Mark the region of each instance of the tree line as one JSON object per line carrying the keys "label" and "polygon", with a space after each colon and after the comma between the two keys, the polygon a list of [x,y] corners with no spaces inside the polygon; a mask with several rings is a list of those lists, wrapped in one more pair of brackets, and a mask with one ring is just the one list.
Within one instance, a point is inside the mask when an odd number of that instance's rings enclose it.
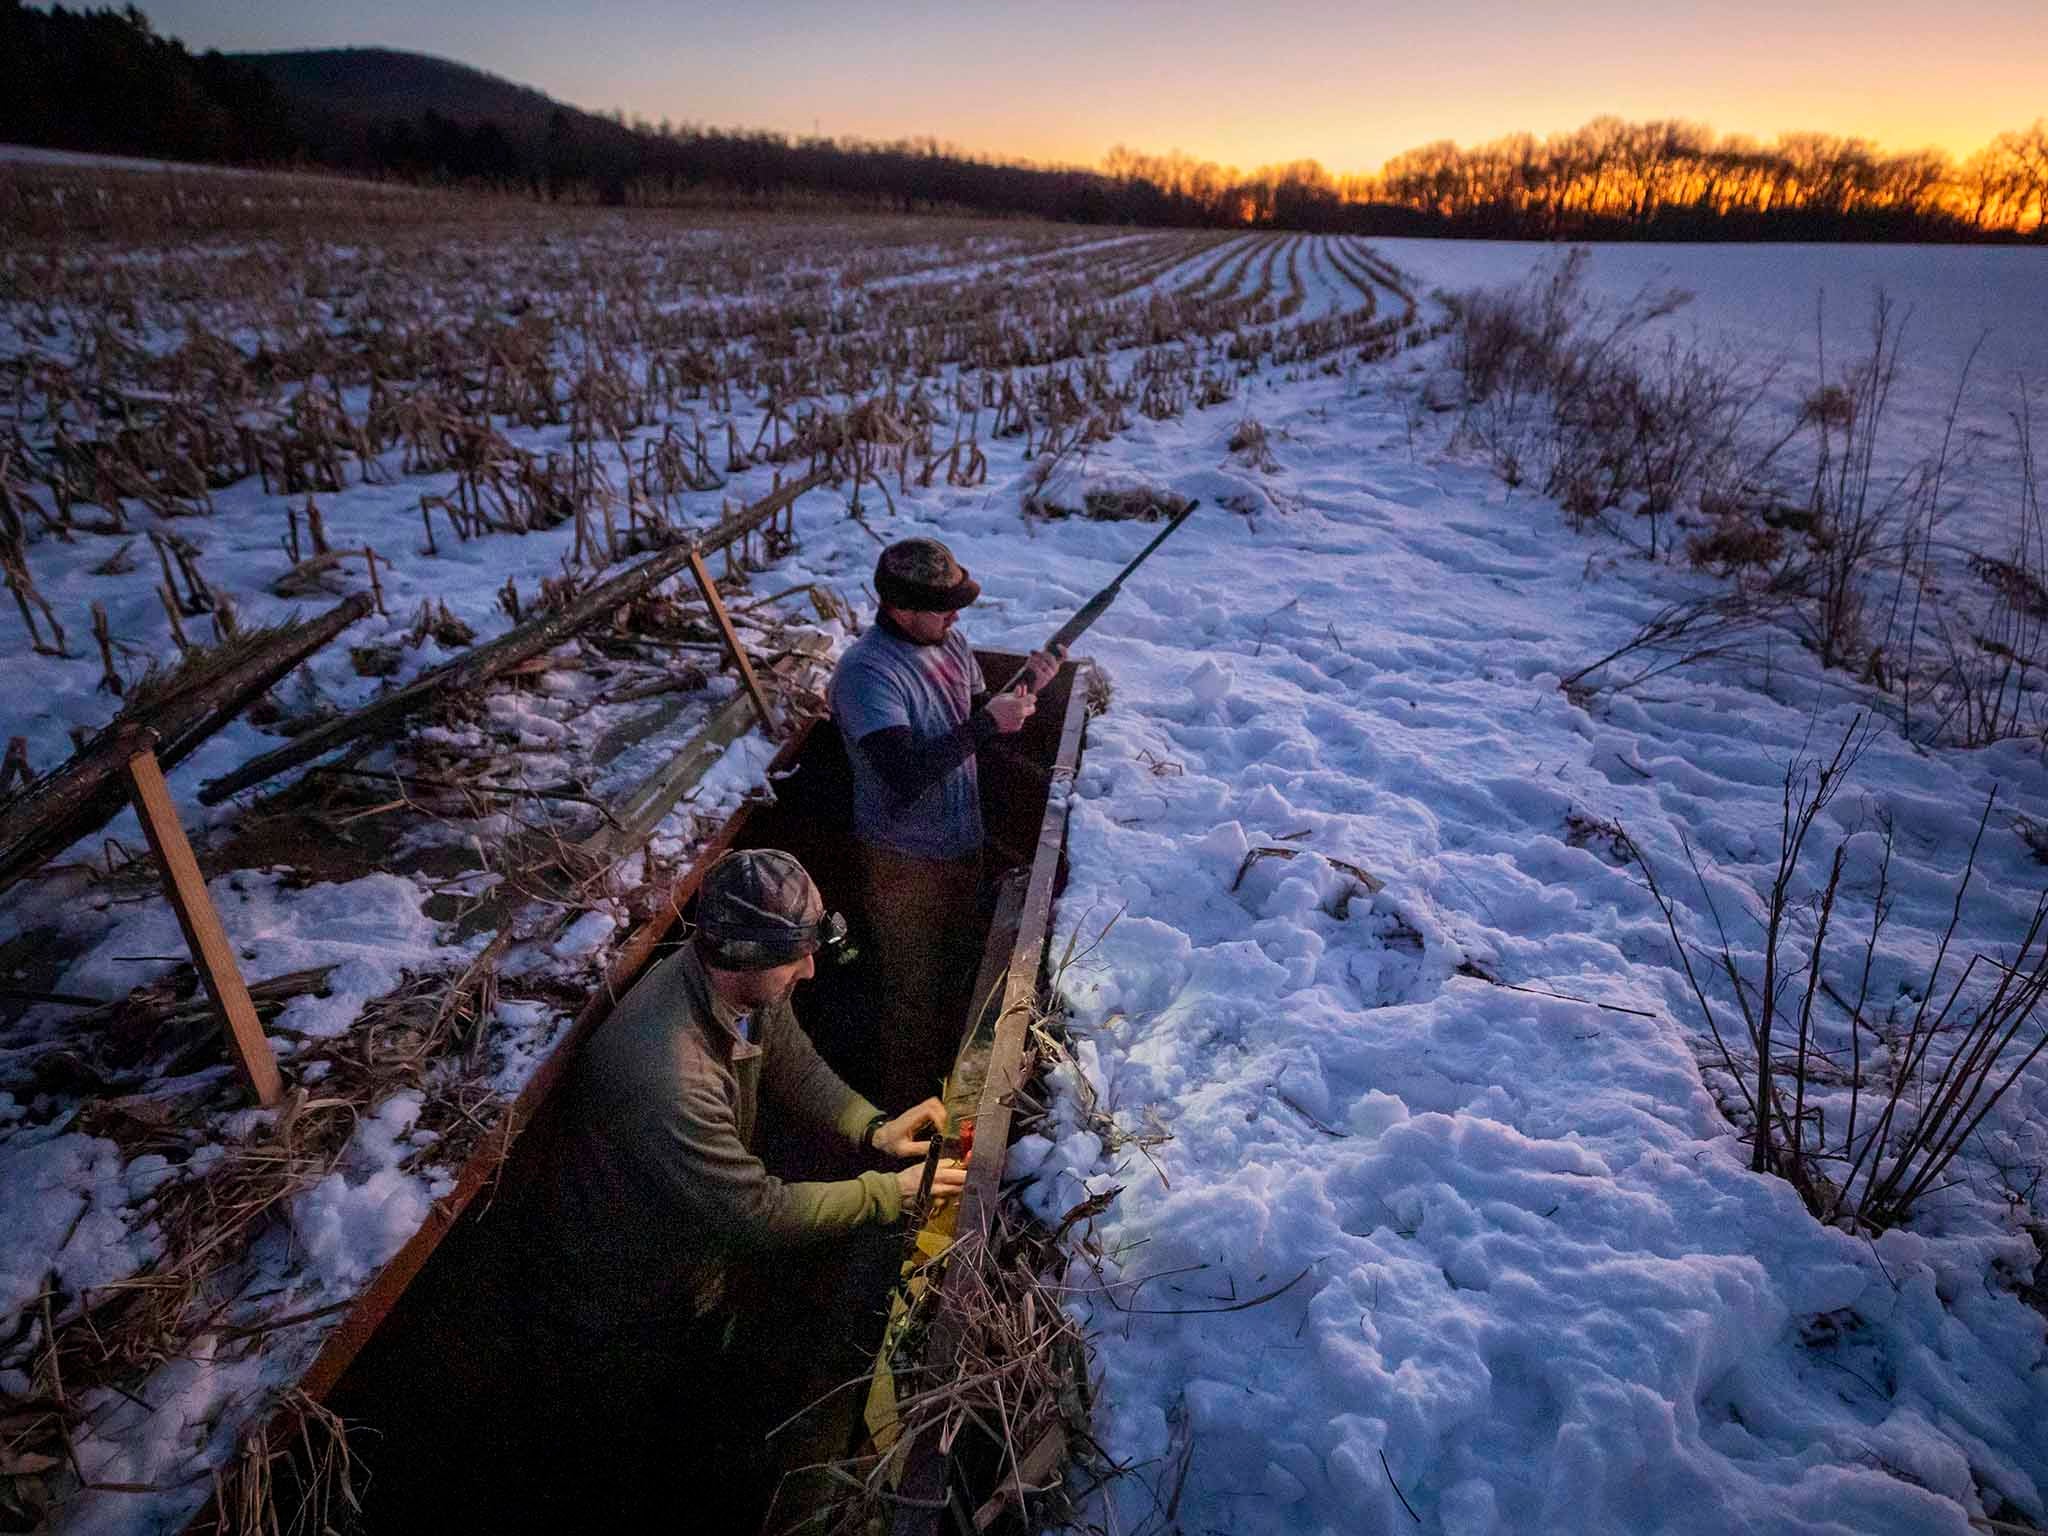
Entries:
{"label": "tree line", "polygon": [[2019,235],[2048,239],[2048,119],[2006,134],[1959,162],[1940,149],[1887,153],[1864,139],[1816,133],[1786,133],[1767,145],[1742,135],[1719,136],[1702,125],[1676,121],[1633,123],[1609,116],[1541,141],[1522,133],[1466,149],[1445,140],[1394,156],[1377,177],[1377,195],[1440,220],[1448,231],[1488,236],[1683,239],[1961,239]]}
{"label": "tree line", "polygon": [[89,152],[201,161],[260,163],[288,157],[298,145],[287,125],[287,103],[271,81],[256,69],[215,52],[194,56],[179,41],[158,36],[139,10],[41,11],[16,0],[0,0],[0,141]]}
{"label": "tree line", "polygon": [[1336,176],[1311,159],[1243,171],[1186,156],[1112,148],[1100,168],[1046,167],[969,153],[929,138],[878,142],[683,125],[555,107],[542,119],[458,118],[435,108],[378,119],[363,132],[324,137],[295,127],[289,96],[255,65],[158,36],[140,10],[42,11],[0,0],[0,140],[73,149],[249,164],[308,163],[413,181],[482,187],[544,200],[656,205],[712,200],[772,207],[817,203],[908,212],[952,210],[1092,223],[1282,228],[1308,231],[1547,239],[2048,240],[2048,119],[2004,135],[1959,163],[1941,150],[1887,153],[1863,139],[1787,133],[1768,145],[1683,122],[1630,123],[1608,116],[1543,141],[1525,133],[1466,148],[1446,140],[1395,155],[1377,175]]}

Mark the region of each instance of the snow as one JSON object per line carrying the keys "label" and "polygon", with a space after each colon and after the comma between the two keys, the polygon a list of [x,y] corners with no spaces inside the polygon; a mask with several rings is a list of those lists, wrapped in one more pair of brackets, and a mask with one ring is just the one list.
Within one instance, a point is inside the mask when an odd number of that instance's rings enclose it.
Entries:
{"label": "snow", "polygon": [[[1653,864],[1690,941],[1715,942],[1685,851],[1695,850],[1741,956],[1758,952],[1747,919],[1775,861],[1783,775],[1869,700],[1787,647],[1767,668],[1679,669],[1650,692],[1574,701],[1558,683],[1702,579],[1568,526],[1555,504],[1502,486],[1422,400],[1443,382],[1441,347],[1374,365],[1258,371],[1227,406],[1132,428],[1079,456],[1054,500],[1137,483],[1205,501],[1081,644],[1114,683],[1072,789],[1066,883],[1052,944],[1073,1036],[1049,1118],[1011,1150],[1026,1204],[1054,1223],[1088,1196],[1120,1190],[1062,1276],[1069,1307],[1094,1331],[1102,1450],[1134,1472],[1100,1492],[1088,1518],[1138,1531],[1167,1506],[1187,1532],[1963,1533],[1982,1514],[2048,1515],[2048,1323],[2018,1292],[2036,1267],[2041,1198],[2000,1183],[2048,1165],[2048,1073],[2037,1063],[1913,1223],[1875,1237],[1817,1223],[1785,1182],[1758,1174],[1720,1105],[1730,1095],[1641,874],[1586,828],[1623,826]],[[1617,247],[1594,252],[1589,283],[1608,302],[1673,281],[1699,298],[1665,325],[1782,370],[1769,401],[1781,413],[1813,389],[1817,293],[1832,360],[1855,354],[1877,283],[1913,308],[1898,418],[1915,435],[1937,426],[1981,333],[1962,416],[1981,441],[1958,516],[1997,530],[2016,471],[1996,450],[2018,387],[2039,390],[2048,343],[2042,251],[2005,249]],[[1910,1003],[1933,961],[1984,795],[2000,790],[1957,945],[2008,949],[2043,877],[2011,816],[2048,816],[2048,772],[2035,739],[1969,751],[1914,748],[1880,735],[1821,829],[1848,846],[1844,934],[1869,917],[1882,823],[1893,830],[1892,915],[1873,997]],[[977,645],[1028,649],[1139,551],[1154,526],[1019,518],[1031,467],[1003,441],[983,488],[907,490],[866,520],[878,537],[940,536],[985,586],[965,625]],[[19,1319],[54,1265],[71,1288],[133,1275],[151,1257],[144,1205],[165,1168],[0,1102],[0,1317]],[[456,968],[471,954],[424,914],[425,887],[398,874],[297,889],[274,871],[213,881],[228,929],[258,974],[335,964],[331,996],[295,999],[282,1023],[308,1037],[335,1033],[409,971]],[[256,1260],[304,1308],[358,1288],[416,1229],[440,1187],[402,1095],[367,1118],[341,1167],[295,1202],[291,1247]],[[447,476],[396,477],[324,499],[335,542],[378,546],[392,618],[359,625],[347,642],[396,641],[421,599],[442,598],[485,639],[508,623],[493,595],[509,576],[529,595],[571,547],[570,529],[418,552],[417,497]],[[152,1420],[111,1401],[90,1453],[108,1480],[168,1482],[229,1452],[232,1412],[291,1379],[305,1341],[265,1357],[201,1347],[151,1378]],[[252,623],[280,619],[275,503],[244,483],[185,528]],[[162,971],[183,946],[168,912],[147,903],[65,918],[92,935],[60,989],[112,997]],[[824,496],[798,506],[799,548],[764,579],[862,592],[877,546]],[[1520,280],[1549,247],[1386,241],[1372,248],[1415,277],[1416,293]],[[9,713],[42,765],[113,708],[77,663]],[[105,597],[119,632],[140,631],[155,604],[146,583],[115,597],[88,542],[37,553],[39,580],[66,615]],[[750,732],[662,830],[672,847],[758,789],[774,744]],[[490,722],[552,766],[578,679],[562,671],[536,691],[492,696]],[[514,1093],[564,1024],[549,1006],[501,998],[499,1088]],[[534,964],[589,968],[622,936],[605,907],[572,916]],[[1303,242],[1304,320],[1359,302],[1324,241]],[[172,776],[195,824],[194,787],[269,743],[241,723]],[[147,1501],[99,1495],[66,1506],[66,1529],[140,1530]],[[309,688],[343,708],[371,694],[340,648],[311,664]],[[1265,425],[1277,468],[1250,468],[1226,444],[1244,415]],[[1155,290],[1230,270],[1236,242],[1170,268]],[[959,270],[1030,262],[991,244]],[[6,935],[49,917],[11,906]]]}
{"label": "snow", "polygon": [[410,1238],[426,1218],[430,1195],[420,1180],[397,1166],[422,1104],[418,1092],[400,1092],[386,1099],[352,1142],[349,1157],[354,1169],[338,1169],[297,1200],[292,1223],[312,1272],[325,1287],[341,1293],[368,1280]]}
{"label": "snow", "polygon": [[0,1165],[0,1229],[10,1234],[6,1248],[0,1250],[0,1316],[17,1317],[43,1292],[52,1268],[66,1288],[101,1285],[130,1276],[150,1255],[153,1247],[146,1233],[131,1232],[119,1216],[123,1208],[147,1192],[134,1186],[146,1182],[150,1170],[124,1169],[120,1149],[106,1139],[74,1133],[43,1139],[25,1132],[10,1138]]}
{"label": "snow", "polygon": [[[343,884],[319,883],[296,889],[282,872],[253,870],[217,877],[207,889],[250,974],[263,977],[331,965],[327,996],[299,995],[287,1003],[277,1023],[296,1033],[314,1037],[341,1034],[354,1022],[364,1002],[391,990],[406,970],[445,964],[451,956],[420,907],[426,893],[411,879],[379,873]],[[138,904],[65,972],[58,990],[85,996],[116,997],[168,970],[184,953],[177,917],[165,902]],[[135,956],[157,958],[138,966]]]}
{"label": "snow", "polygon": [[566,930],[548,946],[558,959],[579,960],[595,956],[605,947],[618,926],[618,918],[607,912],[594,911],[584,913],[574,919]]}
{"label": "snow", "polygon": [[[1841,728],[1851,704],[1798,675],[1766,693],[1676,675],[1656,699],[1581,711],[1556,688],[1561,663],[1594,656],[1644,614],[1658,573],[1563,535],[1555,511],[1406,440],[1397,389],[1375,383],[1251,405],[1280,440],[1276,523],[1200,518],[1164,549],[1087,642],[1116,682],[1115,707],[1092,725],[1068,835],[1071,872],[1052,952],[1076,939],[1088,957],[1063,979],[1088,1089],[1065,1077],[1058,1137],[1022,1149],[1028,1201],[1050,1220],[1112,1184],[1124,1192],[1094,1230],[1104,1258],[1072,1266],[1073,1306],[1099,1332],[1109,1455],[1148,1470],[1110,1493],[1133,1529],[1167,1497],[1180,1444],[1194,1443],[1177,1512],[1184,1530],[1407,1530],[1402,1500],[1443,1531],[1961,1531],[1997,1497],[2039,1519],[2048,1471],[2048,1363],[2041,1316],[1990,1275],[2033,1270],[2034,1249],[1982,1168],[1930,1238],[1895,1230],[1874,1243],[1813,1222],[1785,1184],[1756,1175],[1702,1082],[1691,1006],[1639,878],[1567,840],[1572,812],[1621,821],[1679,888],[1681,829],[1736,883],[1775,857],[1778,782],[1803,742]],[[1926,965],[1985,789],[2032,811],[2048,789],[2037,745],[1926,755],[1886,739],[1863,760],[1841,831],[1864,830],[1888,814],[1917,849],[1898,914],[1920,931],[1900,965]],[[1409,245],[1395,259],[1440,285],[1519,275],[1534,252]],[[1120,441],[1118,457],[1185,491],[1204,439],[1170,428]],[[1971,915],[1982,937],[2042,882],[2009,834]],[[1655,252],[1721,301],[1758,291],[1755,253]],[[1996,318],[2008,350],[2041,325],[1997,289],[1952,282],[1979,306],[1928,311],[1959,326]],[[2048,1079],[2034,1071],[2007,1120],[2040,1165]],[[1154,1114],[1173,1139],[1107,1154],[1089,1102],[1110,1106],[1124,1138]],[[1795,311],[1819,253],[1802,253],[1751,310]],[[1051,534],[1074,559],[1136,535],[1066,523]],[[1455,972],[1466,961],[1587,1003],[1508,992]],[[1637,279],[1625,252],[1599,251],[1594,271],[1612,295]],[[1386,879],[1381,896],[1350,895],[1335,857]],[[1300,853],[1257,863],[1230,889],[1246,851],[1264,844]],[[2024,253],[1939,253],[1964,272]],[[1816,1319],[1844,1320],[1839,1342],[1805,1343]],[[1867,263],[1844,255],[1833,281],[1852,292]],[[1216,1310],[1293,1281],[1272,1301],[1236,1313]]]}
{"label": "snow", "polygon": [[[1678,327],[1705,326],[1767,353],[1812,363],[1820,327],[1829,355],[1844,361],[1865,345],[1870,302],[1880,290],[1912,310],[1908,350],[1950,378],[1981,339],[1980,366],[2003,386],[2022,373],[2038,381],[2048,367],[2048,321],[2040,301],[2048,276],[2048,258],[2040,249],[2020,246],[1709,244],[1679,247],[1644,243],[1589,246],[1592,281],[1605,293],[1621,299],[1647,288],[1679,287],[1694,298],[1675,318]],[[1424,277],[1423,289],[1461,290],[1515,281],[1558,247],[1536,243],[1387,239],[1370,242],[1389,262]]]}

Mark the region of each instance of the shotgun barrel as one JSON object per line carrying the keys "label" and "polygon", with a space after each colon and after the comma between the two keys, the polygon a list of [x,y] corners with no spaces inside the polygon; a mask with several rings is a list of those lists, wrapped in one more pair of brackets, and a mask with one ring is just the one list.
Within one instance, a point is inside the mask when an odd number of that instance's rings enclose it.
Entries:
{"label": "shotgun barrel", "polygon": [[[1092,597],[1054,633],[1044,648],[1049,651],[1068,649],[1096,622],[1115,600],[1125,580],[1173,534],[1201,504],[1198,499],[1191,501],[1171,518],[1167,525],[1117,575],[1110,583]],[[1024,680],[1026,668],[1020,668],[996,692],[1006,691],[1017,686]]]}

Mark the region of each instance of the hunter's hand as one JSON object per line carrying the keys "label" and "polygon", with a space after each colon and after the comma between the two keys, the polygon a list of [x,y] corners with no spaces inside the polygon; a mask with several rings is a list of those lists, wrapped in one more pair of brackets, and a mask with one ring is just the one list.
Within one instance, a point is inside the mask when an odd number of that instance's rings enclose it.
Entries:
{"label": "hunter's hand", "polygon": [[[931,1097],[878,1127],[872,1141],[874,1149],[883,1156],[922,1160],[927,1154],[930,1145],[921,1135],[930,1126],[943,1132],[950,1127],[944,1103],[938,1097]],[[915,1175],[922,1170],[909,1170]]]}
{"label": "hunter's hand", "polygon": [[[931,1197],[934,1203],[958,1196],[964,1188],[967,1170],[963,1163],[950,1159],[943,1159],[936,1165],[931,1190]],[[922,1163],[898,1170],[897,1179],[906,1211],[916,1199],[923,1180]]]}
{"label": "hunter's hand", "polygon": [[1013,734],[1022,728],[1035,712],[1036,700],[1031,693],[1019,689],[1015,689],[992,696],[983,707],[995,723],[999,734]]}
{"label": "hunter's hand", "polygon": [[1034,694],[1043,689],[1057,672],[1066,651],[1062,645],[1032,653],[1025,663],[1021,682]]}

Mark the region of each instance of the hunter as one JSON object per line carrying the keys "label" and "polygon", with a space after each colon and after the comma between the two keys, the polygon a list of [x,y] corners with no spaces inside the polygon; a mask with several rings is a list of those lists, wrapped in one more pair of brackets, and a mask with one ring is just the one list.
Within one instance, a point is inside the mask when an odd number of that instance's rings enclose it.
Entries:
{"label": "hunter", "polygon": [[879,960],[883,1100],[892,1104],[915,1102],[934,1092],[950,1070],[974,966],[984,838],[976,763],[977,751],[997,735],[1018,732],[1034,713],[1036,693],[1060,666],[1057,652],[1034,652],[1019,683],[992,698],[957,617],[981,589],[942,542],[914,537],[882,551],[873,578],[880,607],[877,622],[844,653],[829,687],[830,706],[848,749],[854,781],[854,828],[861,900]]}
{"label": "hunter", "polygon": [[[463,1458],[436,1456],[439,1487],[417,1501],[423,1530],[452,1497],[473,1501],[463,1517],[537,1529],[568,1513],[636,1520],[652,1491],[703,1474],[697,1501],[707,1510],[759,1471],[761,1430],[740,1407],[761,1396],[761,1373],[791,1367],[771,1356],[795,1348],[793,1320],[780,1314],[780,1277],[834,1262],[818,1245],[897,1222],[917,1199],[930,1128],[946,1129],[946,1110],[935,1096],[891,1117],[849,1088],[819,1056],[790,1007],[794,988],[814,973],[814,956],[846,933],[797,859],[766,849],[726,853],[703,877],[690,941],[643,976],[577,1055],[541,1164],[499,1219],[513,1258],[464,1281],[450,1304],[499,1319],[496,1348],[452,1364],[446,1388],[461,1411],[446,1440],[481,1434],[479,1468],[517,1468],[456,1492]],[[831,1182],[786,1182],[771,1174],[756,1151],[766,1119],[777,1131],[836,1141],[862,1160],[888,1164]],[[965,1187],[962,1163],[938,1161],[931,1192],[948,1199]],[[678,1435],[678,1425],[709,1416],[718,1436]]]}

